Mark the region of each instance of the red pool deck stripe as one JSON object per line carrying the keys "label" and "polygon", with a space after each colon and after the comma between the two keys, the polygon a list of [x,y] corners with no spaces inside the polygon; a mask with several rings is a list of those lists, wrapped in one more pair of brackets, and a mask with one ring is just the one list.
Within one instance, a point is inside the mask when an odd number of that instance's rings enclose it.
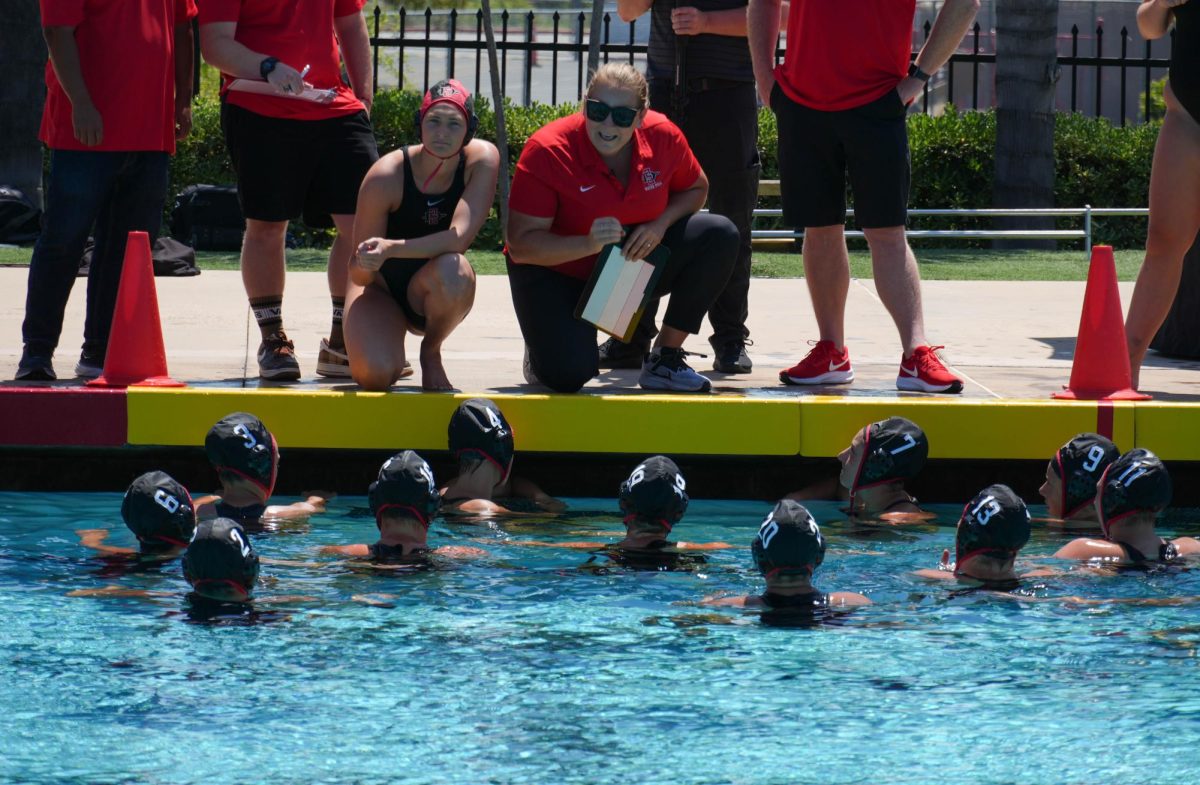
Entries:
{"label": "red pool deck stripe", "polygon": [[88,388],[42,388],[2,387],[0,391],[0,445],[25,446],[115,447],[126,445],[128,427],[126,391]]}

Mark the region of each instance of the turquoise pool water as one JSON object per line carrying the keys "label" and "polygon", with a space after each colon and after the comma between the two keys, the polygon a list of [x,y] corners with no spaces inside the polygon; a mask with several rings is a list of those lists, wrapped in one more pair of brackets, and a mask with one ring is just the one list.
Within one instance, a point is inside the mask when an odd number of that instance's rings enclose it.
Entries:
{"label": "turquoise pool water", "polygon": [[[178,563],[126,575],[108,571],[77,544],[74,528],[111,527],[113,545],[133,545],[120,522],[118,494],[0,494],[0,782],[75,783],[881,783],[1192,783],[1200,777],[1199,605],[1156,606],[1019,601],[922,582],[907,573],[936,564],[959,508],[938,508],[943,526],[861,531],[842,525],[835,505],[812,506],[831,544],[817,585],[864,592],[877,603],[829,625],[783,630],[730,610],[707,620],[708,609],[683,605],[711,593],[758,591],[748,547],[768,504],[695,501],[676,532],[682,540],[731,542],[695,573],[580,569],[588,555],[564,549],[520,547],[520,540],[589,540],[620,527],[613,501],[573,499],[571,517],[519,529],[434,523],[431,542],[477,545],[492,555],[445,571],[382,576],[331,566],[264,566],[259,595],[307,595],[313,599],[205,622],[189,614]],[[1100,578],[1071,571],[1022,588],[1037,599],[1077,595],[1094,598],[1200,596],[1200,569]],[[375,530],[363,498],[340,498],[307,529],[254,536],[263,557],[311,561],[317,545],[369,541]],[[67,597],[67,591],[113,584],[168,593],[150,600]],[[1037,530],[1026,555],[1052,554],[1063,538]],[[1165,529],[1195,534],[1200,515],[1179,512]],[[364,593],[395,595],[390,607],[366,606],[350,598]]]}

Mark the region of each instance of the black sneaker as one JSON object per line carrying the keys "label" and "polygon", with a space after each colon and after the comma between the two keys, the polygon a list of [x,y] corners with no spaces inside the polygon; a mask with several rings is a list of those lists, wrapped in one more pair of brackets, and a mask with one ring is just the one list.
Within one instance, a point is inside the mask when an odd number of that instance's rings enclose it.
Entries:
{"label": "black sneaker", "polygon": [[713,367],[718,372],[729,374],[744,374],[752,372],[753,364],[746,351],[746,347],[753,344],[748,340],[743,341],[732,341],[724,344],[716,350]]}
{"label": "black sneaker", "polygon": [[14,379],[18,381],[55,381],[57,377],[53,367],[51,357],[31,354],[26,351],[22,355]]}
{"label": "black sneaker", "polygon": [[283,381],[295,381],[300,379],[300,370],[295,355],[294,346],[283,331],[279,330],[262,341],[258,350],[257,356],[260,372],[260,378],[268,380]]}
{"label": "black sneaker", "polygon": [[652,351],[643,363],[639,383],[643,389],[702,393],[711,391],[711,381],[688,366],[685,358],[691,353],[679,348],[660,347]]}
{"label": "black sneaker", "polygon": [[599,348],[599,367],[617,369],[637,369],[642,367],[644,359],[649,351],[649,346],[632,343],[628,344],[622,342],[613,337],[609,337]]}

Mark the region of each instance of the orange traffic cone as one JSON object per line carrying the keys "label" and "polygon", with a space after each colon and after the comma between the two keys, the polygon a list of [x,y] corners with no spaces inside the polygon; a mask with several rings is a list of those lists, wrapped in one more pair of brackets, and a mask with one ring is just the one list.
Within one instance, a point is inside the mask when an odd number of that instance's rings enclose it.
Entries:
{"label": "orange traffic cone", "polygon": [[1093,248],[1069,386],[1053,394],[1054,398],[1088,400],[1147,400],[1151,397],[1131,389],[1131,373],[1113,253],[1111,246],[1095,246]]}
{"label": "orange traffic cone", "polygon": [[88,382],[88,386],[109,387],[145,386],[180,387],[185,385],[170,378],[168,374],[158,306],[149,238],[146,232],[134,231],[128,234],[123,267],[102,376]]}

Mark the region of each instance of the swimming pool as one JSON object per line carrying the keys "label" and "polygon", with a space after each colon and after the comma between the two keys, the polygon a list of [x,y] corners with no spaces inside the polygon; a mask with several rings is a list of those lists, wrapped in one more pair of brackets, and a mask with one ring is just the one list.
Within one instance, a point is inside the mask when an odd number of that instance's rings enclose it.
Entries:
{"label": "swimming pool", "polygon": [[[707,623],[708,608],[677,605],[717,592],[758,592],[748,546],[769,504],[695,501],[675,533],[683,540],[731,542],[696,573],[579,569],[589,555],[564,549],[520,547],[521,539],[589,540],[620,527],[614,501],[571,499],[574,513],[559,522],[507,528],[435,523],[430,542],[478,545],[492,557],[444,571],[380,576],[345,568],[265,565],[258,595],[308,595],[314,599],[205,623],[189,618],[178,565],[114,576],[77,544],[74,528],[113,528],[113,545],[134,544],[119,521],[119,494],[0,494],[0,782],[113,783],[929,783],[1185,783],[1200,778],[1199,606],[1075,605],[1007,600],[920,581],[906,573],[936,563],[960,508],[939,507],[943,526],[861,532],[840,524],[834,504],[812,505],[830,544],[816,585],[864,592],[878,603],[831,624],[799,629],[775,628],[733,611],[716,614],[737,624]],[[317,545],[369,541],[375,530],[363,498],[343,497],[306,530],[254,536],[261,557],[311,561]],[[1067,573],[1024,587],[1034,596],[1137,597],[1200,596],[1200,570],[1099,578]],[[67,591],[111,584],[168,592],[151,600],[66,597]],[[1064,539],[1036,528],[1025,555],[1051,554]],[[393,593],[392,607],[368,606],[350,599],[362,593]],[[1178,512],[1168,528],[1195,534],[1198,515]]]}

